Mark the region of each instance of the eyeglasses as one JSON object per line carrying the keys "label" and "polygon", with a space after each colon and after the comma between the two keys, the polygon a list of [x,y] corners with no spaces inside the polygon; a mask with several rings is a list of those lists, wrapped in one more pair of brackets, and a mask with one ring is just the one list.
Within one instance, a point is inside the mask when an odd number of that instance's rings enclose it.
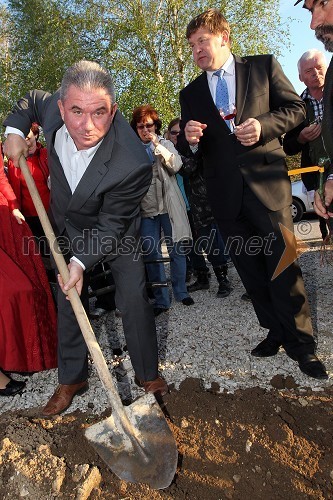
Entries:
{"label": "eyeglasses", "polygon": [[141,124],[136,126],[137,129],[142,130],[145,128],[150,129],[152,129],[155,125],[155,123],[148,123],[144,124]]}
{"label": "eyeglasses", "polygon": [[175,130],[170,130],[170,134],[173,135],[178,135],[179,133],[179,131]]}

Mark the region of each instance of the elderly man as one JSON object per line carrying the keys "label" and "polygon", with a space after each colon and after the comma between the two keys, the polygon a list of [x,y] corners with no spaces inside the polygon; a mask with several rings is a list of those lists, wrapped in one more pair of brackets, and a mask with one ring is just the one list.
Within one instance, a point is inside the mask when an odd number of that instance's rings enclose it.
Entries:
{"label": "elderly man", "polygon": [[[301,166],[304,167],[318,165],[320,158],[325,158],[327,154],[324,145],[321,133],[321,123],[323,116],[323,96],[325,77],[327,69],[325,54],[317,49],[312,49],[305,52],[298,61],[299,79],[306,85],[306,89],[302,92],[301,97],[305,103],[306,107],[306,120],[296,128],[286,134],[283,141],[284,152],[288,155],[293,155],[301,153]],[[311,172],[302,174],[302,180],[306,188],[310,192],[316,190],[319,184],[319,177],[317,172]],[[328,234],[327,229],[326,220],[320,216],[319,222],[323,240]]]}
{"label": "elderly man", "polygon": [[[252,350],[251,355],[258,357],[268,357],[277,354],[281,345],[292,359],[296,360],[301,371],[314,378],[327,378],[325,367],[314,353],[315,346],[309,308],[300,269],[297,262],[288,262],[280,272],[275,273],[286,248],[282,232],[292,234],[293,226],[290,209],[291,199],[291,189],[280,139],[282,135],[304,121],[304,105],[272,55],[250,56],[242,59],[231,54],[230,25],[218,9],[209,9],[192,20],[188,25],[186,35],[193,53],[193,59],[203,73],[180,92],[182,123],[177,145],[182,155],[201,154],[203,159],[203,168],[210,204],[221,233],[243,283],[250,296],[261,326],[269,330],[267,337]],[[251,248],[251,242],[255,243],[257,249]]]}
{"label": "elderly man", "polygon": [[[52,95],[41,91],[32,91],[16,105],[13,111],[5,120],[7,139],[5,143],[5,152],[17,165],[21,155],[27,155],[27,146],[24,140],[34,120],[42,126],[47,141],[51,183],[50,217],[56,234],[70,246],[69,281],[61,286],[64,292],[75,286],[81,295],[84,305],[88,301],[86,273],[97,263],[107,261],[111,266],[116,286],[116,303],[122,314],[125,337],[138,383],[148,392],[166,394],[168,385],[158,375],[157,343],[153,311],[147,299],[143,264],[136,252],[138,247],[139,213],[140,203],[147,191],[151,181],[151,166],[147,160],[147,156],[135,134],[117,109],[111,75],[96,63],[81,60],[66,71],[59,91]],[[69,407],[74,396],[86,390],[88,374],[87,349],[70,303],[59,288],[58,295],[58,370],[59,386],[41,413],[47,417],[59,414]]]}
{"label": "elderly man", "polygon": [[[303,1],[303,7],[311,12],[311,21],[310,25],[311,29],[315,30],[315,34],[317,39],[323,42],[325,49],[330,52],[333,52],[333,4],[332,0],[325,1],[313,0],[299,0],[293,5],[296,5]],[[333,62],[332,59],[326,74],[324,96],[324,113],[322,127],[322,135],[324,142],[326,151],[332,162],[333,160],[333,140],[332,136],[333,122],[333,104],[332,100],[333,84]],[[315,194],[314,207],[318,215],[326,219],[333,216],[333,209],[331,205],[333,200],[333,165],[327,170],[327,176],[324,189],[324,204],[322,201],[318,192]]]}

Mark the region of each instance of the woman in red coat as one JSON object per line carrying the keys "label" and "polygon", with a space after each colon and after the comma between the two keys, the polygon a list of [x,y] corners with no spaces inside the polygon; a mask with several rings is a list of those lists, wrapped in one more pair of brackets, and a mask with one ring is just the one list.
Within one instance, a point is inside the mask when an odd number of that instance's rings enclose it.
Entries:
{"label": "woman in red coat", "polygon": [[[38,141],[39,135],[39,126],[34,122],[26,139],[29,149],[29,155],[26,160],[31,174],[35,182],[38,191],[46,211],[48,210],[50,201],[50,190],[48,185],[49,171],[47,163],[47,149],[42,146]],[[34,204],[30,195],[28,187],[20,168],[16,168],[11,160],[8,160],[8,178],[9,182],[12,187],[16,197],[20,211],[21,211],[35,236],[40,236],[40,233],[44,235]],[[35,227],[37,228],[37,235],[34,230]]]}
{"label": "woman in red coat", "polygon": [[[16,168],[11,160],[8,160],[7,166],[8,168],[8,178],[13,190],[18,203],[18,206],[36,239],[39,251],[42,256],[44,265],[45,266],[49,282],[55,282],[55,276],[50,261],[50,251],[48,243],[33,202],[23,175],[20,168]],[[49,172],[47,160],[47,148],[43,147],[38,141],[40,128],[37,123],[33,123],[26,139],[27,144],[29,148],[29,155],[26,159],[27,164],[45,208],[48,211],[50,201],[49,178]]]}
{"label": "woman in red coat", "polygon": [[[31,173],[44,206],[47,211],[49,207],[50,193],[48,184],[49,172],[47,160],[47,148],[43,147],[38,141],[39,135],[39,127],[37,123],[33,123],[26,139],[29,149],[29,155],[26,160]],[[43,237],[44,233],[31,197],[21,169],[15,167],[10,159],[8,162],[8,178],[18,202],[18,207],[24,216],[33,233],[37,237]]]}
{"label": "woman in red coat", "polygon": [[0,155],[0,366],[3,371],[10,372],[34,372],[53,368],[57,366],[56,345],[56,314],[55,307],[41,257],[38,253],[34,238],[19,208],[18,202],[5,174],[2,155]]}

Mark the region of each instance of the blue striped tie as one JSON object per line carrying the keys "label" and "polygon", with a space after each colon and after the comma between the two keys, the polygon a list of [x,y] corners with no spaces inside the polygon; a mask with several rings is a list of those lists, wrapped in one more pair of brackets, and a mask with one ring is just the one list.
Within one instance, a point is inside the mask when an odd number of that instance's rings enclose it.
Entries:
{"label": "blue striped tie", "polygon": [[[212,74],[218,77],[217,87],[216,85],[216,91],[215,104],[219,111],[227,111],[229,107],[229,96],[227,84],[225,79],[223,75],[224,70],[219,69]],[[229,127],[230,128],[229,124],[229,120],[226,120],[226,123]]]}

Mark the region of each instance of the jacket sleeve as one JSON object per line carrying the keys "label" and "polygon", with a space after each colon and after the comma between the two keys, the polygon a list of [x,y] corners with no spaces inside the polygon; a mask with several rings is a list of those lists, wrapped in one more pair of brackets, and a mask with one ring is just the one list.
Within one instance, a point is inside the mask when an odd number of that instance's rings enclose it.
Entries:
{"label": "jacket sleeve", "polygon": [[17,200],[19,210],[22,206],[21,193],[20,169],[16,168],[10,159],[9,161],[8,159],[8,179]]}
{"label": "jacket sleeve", "polygon": [[262,142],[265,144],[276,138],[283,136],[283,134],[293,129],[304,121],[306,117],[304,101],[298,95],[292,85],[284,73],[279,63],[274,56],[269,56],[266,60],[266,70],[268,75],[269,87],[269,111],[255,117],[260,122],[262,130]]}
{"label": "jacket sleeve", "polygon": [[286,133],[283,139],[283,148],[286,154],[290,156],[300,153],[303,149],[305,145],[298,142],[298,136],[305,126],[306,121],[302,123],[302,124],[297,127]]}
{"label": "jacket sleeve", "polygon": [[0,155],[1,156],[0,163],[0,191],[6,199],[8,203],[8,206],[11,211],[19,207],[16,197],[12,188],[9,183],[5,173],[4,168],[2,157],[2,155]]}
{"label": "jacket sleeve", "polygon": [[155,155],[160,157],[163,166],[167,169],[170,174],[175,174],[179,171],[182,166],[182,160],[179,154],[175,148],[172,142],[168,140],[161,139],[161,141],[155,149],[154,152]]}
{"label": "jacket sleeve", "polygon": [[8,126],[14,127],[22,131],[25,136],[27,136],[30,130],[31,124],[36,121],[42,128],[46,109],[47,109],[52,94],[39,90],[34,90],[29,92],[26,96],[20,99],[14,106],[11,113],[8,115],[3,124],[5,127]]}

